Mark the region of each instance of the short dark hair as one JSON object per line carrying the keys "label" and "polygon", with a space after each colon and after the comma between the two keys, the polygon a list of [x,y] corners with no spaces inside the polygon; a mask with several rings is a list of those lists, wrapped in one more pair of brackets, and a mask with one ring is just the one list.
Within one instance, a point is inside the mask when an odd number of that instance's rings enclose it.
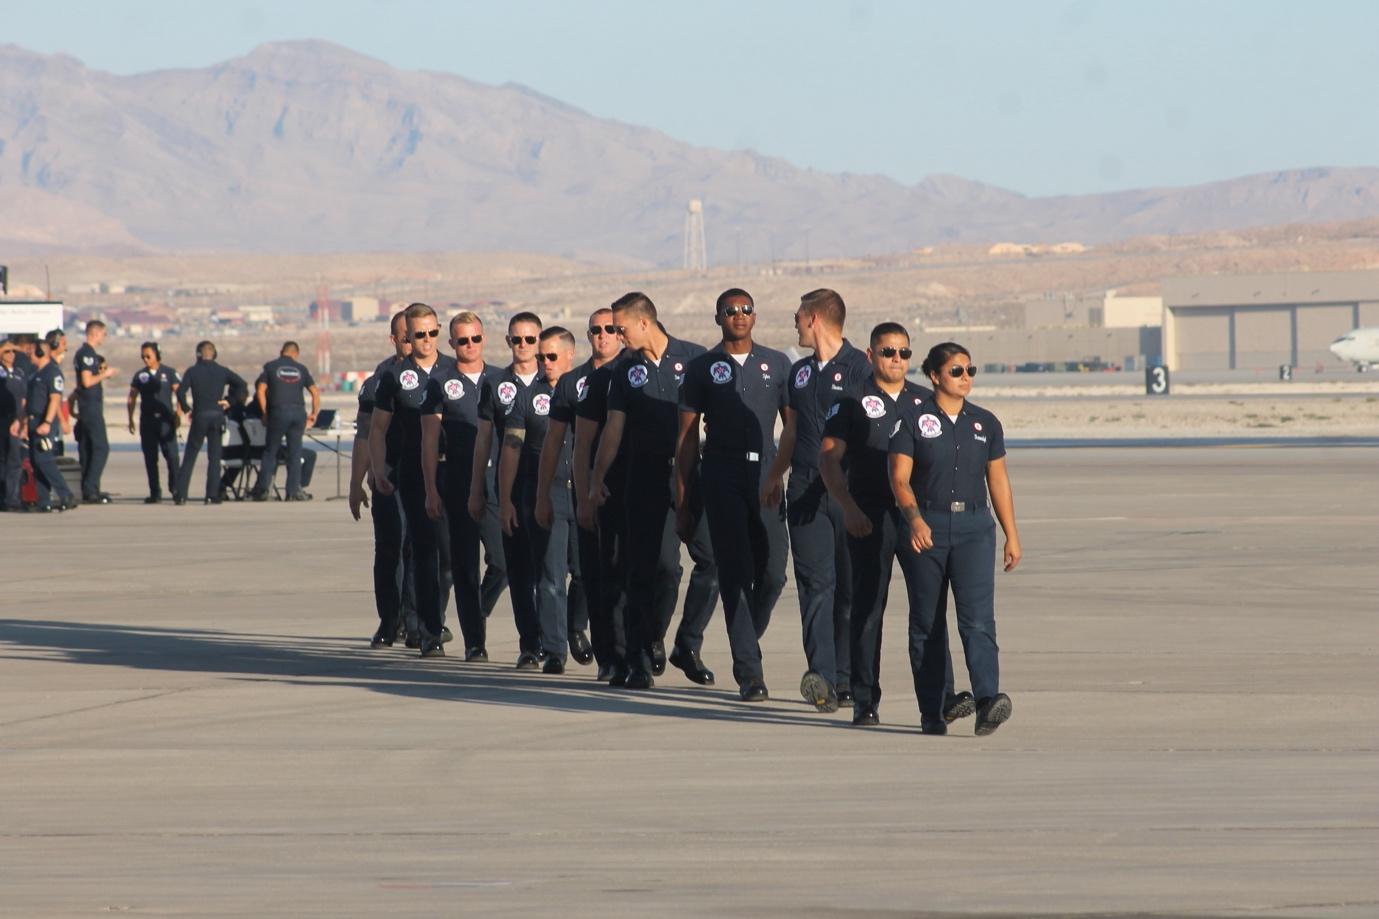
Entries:
{"label": "short dark hair", "polygon": [[402,322],[405,333],[406,317],[407,311],[404,309],[396,312],[392,317],[390,321],[390,334],[395,336],[399,335],[397,328],[398,323]]}
{"label": "short dark hair", "polygon": [[280,356],[286,356],[290,353],[300,353],[300,347],[296,341],[289,340],[284,343],[280,350]]}
{"label": "short dark hair", "polygon": [[846,308],[843,300],[837,292],[831,289],[821,288],[805,294],[801,299],[801,309],[831,326],[840,329],[844,326],[846,315]]}
{"label": "short dark hair", "polygon": [[884,321],[875,326],[872,330],[870,336],[870,345],[874,348],[879,340],[884,336],[896,334],[903,335],[908,342],[910,337],[908,332],[902,324],[892,321]]}
{"label": "short dark hair", "polygon": [[576,346],[576,340],[573,334],[565,328],[560,326],[551,326],[543,330],[540,335],[540,341],[544,342],[550,339],[557,339],[568,346],[573,350]]}
{"label": "short dark hair", "polygon": [[938,374],[943,366],[947,364],[954,355],[961,354],[971,359],[971,354],[965,347],[954,342],[942,342],[933,346],[929,351],[921,366],[921,372],[927,377]]}
{"label": "short dark hair", "polygon": [[106,323],[99,319],[90,319],[85,326],[85,332],[88,334],[95,330],[106,328]]}
{"label": "short dark hair", "polygon": [[54,329],[45,334],[44,340],[49,350],[56,350],[58,346],[65,338],[65,332],[61,329]]}
{"label": "short dark hair", "polygon": [[748,292],[740,288],[731,288],[722,292],[718,297],[716,301],[715,308],[716,315],[721,314],[728,305],[730,300],[741,298],[746,299],[748,303],[754,306],[754,300]]}
{"label": "short dark hair", "polygon": [[196,354],[200,357],[207,359],[214,359],[217,355],[217,350],[214,343],[208,340],[203,340],[196,345]]}
{"label": "short dark hair", "polygon": [[648,296],[641,292],[635,291],[625,294],[612,303],[610,308],[615,312],[627,312],[647,318],[652,321],[657,321],[657,311],[655,306]]}
{"label": "short dark hair", "polygon": [[514,325],[521,323],[528,323],[535,324],[538,328],[542,328],[543,324],[539,316],[533,312],[527,311],[522,311],[515,314],[509,319],[507,327],[510,334]]}
{"label": "short dark hair", "polygon": [[145,349],[152,350],[157,360],[161,361],[161,352],[159,346],[155,341],[149,340],[141,343],[140,348],[141,353]]}

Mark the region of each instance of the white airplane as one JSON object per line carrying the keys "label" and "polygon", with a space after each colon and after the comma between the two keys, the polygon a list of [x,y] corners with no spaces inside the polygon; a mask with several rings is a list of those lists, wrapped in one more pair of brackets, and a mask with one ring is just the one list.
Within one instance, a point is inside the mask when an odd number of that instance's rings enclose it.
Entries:
{"label": "white airplane", "polygon": [[1373,366],[1379,364],[1379,327],[1366,327],[1356,329],[1339,338],[1331,344],[1329,349],[1339,358],[1353,363],[1358,371],[1365,372]]}

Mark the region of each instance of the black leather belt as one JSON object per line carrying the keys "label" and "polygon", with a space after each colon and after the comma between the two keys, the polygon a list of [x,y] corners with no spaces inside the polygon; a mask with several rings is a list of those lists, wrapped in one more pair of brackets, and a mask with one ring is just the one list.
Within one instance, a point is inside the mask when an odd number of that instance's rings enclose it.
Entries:
{"label": "black leather belt", "polygon": [[923,510],[931,512],[950,513],[983,513],[988,511],[989,507],[984,501],[980,503],[956,501],[946,503],[926,501],[923,506]]}

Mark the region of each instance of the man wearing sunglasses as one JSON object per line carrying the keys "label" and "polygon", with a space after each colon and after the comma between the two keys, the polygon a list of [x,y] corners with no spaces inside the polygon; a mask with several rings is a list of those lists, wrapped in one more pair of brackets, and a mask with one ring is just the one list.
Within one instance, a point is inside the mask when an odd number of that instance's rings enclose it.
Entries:
{"label": "man wearing sunglasses", "polygon": [[872,372],[865,354],[842,336],[847,311],[841,296],[831,289],[818,289],[803,296],[795,317],[799,345],[815,352],[792,365],[789,386],[789,404],[780,449],[791,465],[787,499],[787,514],[808,666],[801,682],[801,694],[820,711],[831,712],[850,700],[850,644],[851,570],[841,509],[829,496],[818,471],[824,420],[837,401],[856,392]]}
{"label": "man wearing sunglasses", "polygon": [[[537,604],[545,674],[563,674],[570,634],[587,629],[587,613],[573,532],[575,526],[570,463],[573,433],[567,423],[552,424],[554,402],[564,380],[567,389],[575,382],[571,373],[575,349],[575,337],[560,326],[545,328],[540,335],[538,357],[543,375],[518,397],[507,422],[499,473],[500,491],[500,516],[506,532],[526,528],[537,576]],[[540,491],[545,493],[549,518],[538,526],[536,504]],[[512,497],[514,482],[521,481],[522,504],[515,507]],[[589,660],[586,641],[584,663]]]}
{"label": "man wearing sunglasses", "polygon": [[[422,468],[426,489],[426,513],[449,533],[448,546],[458,620],[465,645],[465,661],[487,661],[486,620],[506,585],[506,571],[496,499],[486,505],[483,517],[477,522],[467,513],[484,382],[499,371],[483,362],[483,329],[479,316],[466,310],[450,319],[449,333],[455,359],[441,358],[430,375],[422,415]],[[491,494],[495,495],[493,462],[486,462],[483,474]],[[486,565],[482,580],[479,574],[480,546],[486,552]]]}
{"label": "man wearing sunglasses", "polygon": [[[509,366],[485,380],[481,396],[468,508],[471,518],[479,522],[486,513],[489,497],[500,500],[501,481],[496,490],[490,488],[485,474],[485,466],[497,445],[500,451],[507,433],[507,421],[517,401],[533,385],[539,374],[537,355],[542,324],[539,317],[529,312],[519,312],[509,319],[507,341],[513,358]],[[509,533],[505,531],[502,540],[508,578],[508,587],[519,637],[519,655],[515,666],[521,670],[537,670],[541,661],[540,621],[536,603],[536,577],[528,528],[518,527]],[[514,501],[523,500],[518,482]]]}
{"label": "man wearing sunglasses", "polygon": [[[650,689],[654,684],[653,676],[664,670],[664,639],[673,615],[682,572],[676,527],[674,465],[679,423],[679,389],[689,362],[706,351],[703,347],[671,337],[659,323],[654,303],[643,293],[629,292],[612,305],[614,321],[629,351],[610,380],[607,420],[590,483],[589,500],[598,508],[608,500],[607,476],[626,436],[629,450],[626,485],[627,552],[626,651],[629,673],[623,686],[629,689]],[[696,539],[687,546],[694,566],[675,643],[676,658],[698,660],[704,630],[713,611],[717,577],[707,540]]]}
{"label": "man wearing sunglasses", "polygon": [[22,451],[21,428],[24,423],[27,380],[17,361],[17,347],[12,339],[0,339],[0,510],[14,512],[22,509],[20,494],[23,455]]}
{"label": "man wearing sunglasses", "polygon": [[[779,485],[785,469],[777,460],[774,434],[777,418],[783,419],[790,360],[783,353],[754,343],[755,305],[747,291],[735,288],[723,292],[716,301],[715,322],[722,328],[722,342],[690,362],[680,393],[679,443],[676,460],[677,510],[681,538],[691,542],[698,522],[690,496],[698,474],[733,659],[733,670],[742,701],[755,702],[767,700],[759,641],[785,583],[787,533]],[[678,651],[670,660],[696,682],[711,682],[696,677],[705,671],[697,656]],[[702,416],[706,431],[702,463],[699,446],[699,424]],[[774,493],[774,502],[763,501],[763,492]]]}
{"label": "man wearing sunglasses", "polygon": [[[852,569],[851,668],[854,726],[878,725],[879,681],[882,624],[894,562],[909,531],[889,486],[888,456],[890,437],[902,418],[932,395],[932,390],[907,380],[912,353],[908,331],[898,323],[884,322],[873,328],[867,353],[873,371],[858,391],[835,403],[825,423],[819,471],[832,500],[842,509]],[[952,697],[952,671],[945,635],[929,646],[931,660],[925,660],[923,678],[944,680]],[[970,693],[965,693],[945,706],[945,717],[949,722],[973,713]],[[941,600],[940,622],[946,613],[946,594]],[[944,672],[929,675],[933,667]]]}
{"label": "man wearing sunglasses", "polygon": [[[395,366],[411,355],[412,348],[406,325],[406,313],[404,309],[392,316],[390,340],[395,353],[381,362],[360,388],[355,439],[351,457],[349,507],[354,520],[359,521],[361,506],[370,508],[374,534],[373,581],[379,626],[371,640],[371,648],[392,647],[400,627],[404,627],[411,643],[420,648],[420,638],[416,612],[414,562],[411,541],[406,535],[399,498],[395,491],[385,495],[378,489],[377,480],[387,478],[394,483],[400,457],[402,425],[390,425],[385,437],[384,464],[381,468],[372,464],[369,445],[379,380]],[[363,489],[366,479],[373,495],[372,502]]]}
{"label": "man wearing sunglasses", "polygon": [[[570,655],[582,665],[597,659],[599,681],[610,681],[625,651],[620,620],[622,591],[612,552],[616,551],[615,526],[609,536],[610,555],[606,565],[601,558],[600,532],[587,498],[593,444],[605,414],[604,410],[586,419],[580,412],[592,399],[605,405],[609,373],[604,371],[619,355],[623,345],[612,322],[612,311],[604,307],[590,316],[587,334],[592,352],[590,359],[560,378],[553,395],[548,432],[541,457],[535,522],[548,530],[554,525],[555,511],[551,496],[558,456],[555,446],[571,430],[574,438],[571,472],[576,518],[581,518],[571,538],[575,539],[589,632],[573,620],[570,625],[569,642]],[[602,396],[594,396],[591,389],[602,385]]]}
{"label": "man wearing sunglasses", "polygon": [[386,496],[398,493],[405,527],[413,547],[416,603],[420,629],[420,656],[443,657],[443,615],[447,597],[442,585],[441,554],[442,546],[439,528],[426,512],[427,491],[421,465],[422,446],[421,419],[430,376],[438,361],[439,324],[435,311],[425,303],[412,303],[405,311],[407,333],[412,345],[412,354],[385,370],[379,380],[369,438],[371,465],[376,469],[386,468],[387,433],[395,420],[402,427],[396,482],[385,476],[374,480],[377,491]]}

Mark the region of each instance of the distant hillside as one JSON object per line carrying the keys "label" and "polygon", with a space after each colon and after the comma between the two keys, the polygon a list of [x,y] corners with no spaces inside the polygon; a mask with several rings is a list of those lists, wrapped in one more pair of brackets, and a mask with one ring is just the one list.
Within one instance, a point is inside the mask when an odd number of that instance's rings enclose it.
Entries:
{"label": "distant hillside", "polygon": [[517,85],[489,86],[446,74],[400,70],[335,45],[310,41],[263,45],[246,56],[204,69],[163,71],[125,77],[89,70],[71,57],[39,55],[14,46],[0,46],[0,201],[10,215],[24,201],[25,224],[0,227],[0,245],[7,249],[129,251],[139,248],[309,252],[377,250],[508,250],[579,256],[621,255],[665,265],[679,262],[684,208],[690,198],[704,199],[711,262],[804,256],[881,253],[941,242],[1097,242],[1150,233],[1174,234],[1283,223],[1333,221],[1379,216],[1379,168],[1297,170],[1184,188],[1036,199],[956,177],[935,176],[909,187],[884,177],[823,173],[745,151],[726,152],[684,144],[657,131],[601,119]]}

